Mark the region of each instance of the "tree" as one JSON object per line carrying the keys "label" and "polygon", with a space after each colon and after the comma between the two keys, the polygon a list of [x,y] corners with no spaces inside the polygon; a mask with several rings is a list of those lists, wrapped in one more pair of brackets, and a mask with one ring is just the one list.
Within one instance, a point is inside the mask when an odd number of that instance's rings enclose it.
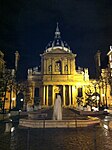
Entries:
{"label": "tree", "polygon": [[86,92],[85,91],[86,97],[86,107],[88,104],[91,108],[92,110],[92,107],[95,103],[96,105],[96,101],[97,100],[93,99],[94,89],[90,87],[92,86],[88,86]]}
{"label": "tree", "polygon": [[3,80],[4,79],[0,78],[0,109],[2,109],[2,100],[4,92],[4,85]]}
{"label": "tree", "polygon": [[[24,81],[20,82],[17,82],[15,86],[16,92],[16,105],[17,103],[16,108],[19,109],[26,109],[26,107],[27,103],[31,102],[30,94],[31,96],[30,90],[30,86],[28,82],[26,81],[22,82]],[[21,105],[19,99],[17,101],[17,96],[20,92],[21,93],[24,95],[23,106],[25,108],[20,108],[19,104],[20,105]]]}
{"label": "tree", "polygon": [[1,83],[2,83],[0,87],[1,91],[2,99],[2,110],[4,114],[5,108],[6,94],[9,90],[10,94],[10,106],[9,111],[11,108],[11,101],[12,101],[11,97],[12,99],[11,94],[12,87],[14,83],[14,70],[12,69],[7,69],[5,68],[2,74]]}

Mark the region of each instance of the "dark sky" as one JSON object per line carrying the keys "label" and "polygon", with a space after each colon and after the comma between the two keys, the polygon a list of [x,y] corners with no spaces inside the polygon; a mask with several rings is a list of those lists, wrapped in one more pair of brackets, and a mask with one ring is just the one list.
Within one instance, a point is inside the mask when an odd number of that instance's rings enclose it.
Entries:
{"label": "dark sky", "polygon": [[8,67],[14,67],[14,54],[17,49],[20,54],[20,59],[19,66],[21,78],[25,76],[27,69],[34,66],[38,66],[40,61],[40,57],[39,55],[43,53],[47,44],[54,38],[54,34],[57,22],[59,22],[59,26],[61,34],[62,39],[67,42],[73,52],[77,54],[76,62],[77,60],[77,66],[84,67],[88,67],[91,76],[95,75],[94,74],[94,56],[98,49],[102,54],[102,59],[104,63],[106,55],[109,50],[109,46],[112,45],[112,0],[0,0],[0,49],[4,52],[6,61]]}

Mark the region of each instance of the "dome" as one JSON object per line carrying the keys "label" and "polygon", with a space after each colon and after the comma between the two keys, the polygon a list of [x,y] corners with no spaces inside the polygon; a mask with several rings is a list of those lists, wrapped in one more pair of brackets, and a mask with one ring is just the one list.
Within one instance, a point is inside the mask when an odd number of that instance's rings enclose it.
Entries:
{"label": "dome", "polygon": [[46,51],[48,51],[48,49],[52,48],[53,49],[57,47],[62,47],[60,48],[66,49],[64,48],[68,49],[69,52],[70,50],[70,48],[68,44],[64,41],[63,42],[60,35],[59,26],[58,28],[58,24],[57,22],[57,27],[56,28],[54,40],[49,42],[47,46],[46,47]]}

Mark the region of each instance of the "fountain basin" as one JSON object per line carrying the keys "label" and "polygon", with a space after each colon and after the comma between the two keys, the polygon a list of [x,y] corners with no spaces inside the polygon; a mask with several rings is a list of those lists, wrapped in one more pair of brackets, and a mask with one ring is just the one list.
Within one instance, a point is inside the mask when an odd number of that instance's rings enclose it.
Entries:
{"label": "fountain basin", "polygon": [[31,111],[33,112],[28,112],[28,119],[34,119],[32,120],[40,119],[44,119],[48,116],[47,115],[46,113],[39,112],[35,111],[37,112]]}
{"label": "fountain basin", "polygon": [[20,127],[24,127],[35,128],[71,128],[82,127],[86,127],[95,125],[100,124],[100,119],[95,117],[96,118],[91,117],[93,118],[89,118],[88,120],[40,120],[24,119],[20,119],[19,124]]}

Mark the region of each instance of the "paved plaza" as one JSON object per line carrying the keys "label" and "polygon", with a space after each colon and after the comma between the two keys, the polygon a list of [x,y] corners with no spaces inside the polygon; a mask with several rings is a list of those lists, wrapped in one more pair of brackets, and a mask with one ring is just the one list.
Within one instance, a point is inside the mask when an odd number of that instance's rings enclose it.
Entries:
{"label": "paved plaza", "polygon": [[80,129],[30,129],[32,128],[26,129],[21,129],[17,127],[16,127],[14,132],[12,133],[4,133],[4,129],[2,124],[1,126],[0,143],[0,150],[74,150],[72,149],[81,150],[111,150],[112,144],[112,133],[108,131],[104,130],[100,128],[96,128]]}
{"label": "paved plaza", "polygon": [[[110,131],[98,126],[97,127],[79,128],[70,129],[58,128],[44,129],[46,128],[40,129],[24,128],[20,128],[18,125],[19,118],[16,116],[12,118],[12,126],[14,129],[14,131],[5,133],[7,120],[6,118],[5,121],[0,121],[0,150],[106,150],[111,150],[112,148],[112,131]],[[68,115],[68,110],[65,110],[64,116],[65,118],[68,117],[72,119],[73,115],[75,116],[77,114],[70,113],[70,111]],[[49,112],[49,117],[51,117],[52,111],[51,109]]]}

